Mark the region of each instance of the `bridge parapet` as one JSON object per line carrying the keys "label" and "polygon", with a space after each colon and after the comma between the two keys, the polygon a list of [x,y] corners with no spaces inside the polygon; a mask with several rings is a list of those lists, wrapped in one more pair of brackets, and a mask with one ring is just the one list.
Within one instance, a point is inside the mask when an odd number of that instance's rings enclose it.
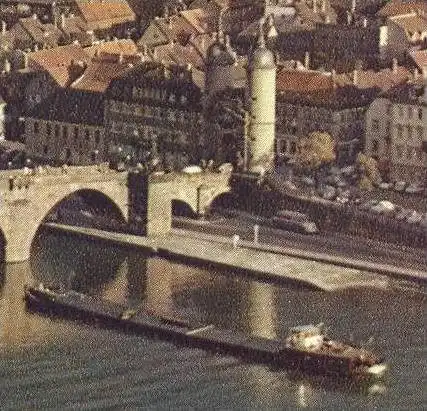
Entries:
{"label": "bridge parapet", "polygon": [[47,167],[30,169],[0,171],[0,230],[4,233],[6,261],[22,261],[28,258],[32,241],[38,228],[48,214],[52,210],[63,200],[79,191],[93,191],[105,196],[120,210],[125,220],[141,230],[141,234],[148,235],[166,234],[171,229],[171,206],[173,199],[187,203],[198,215],[203,215],[215,197],[230,190],[230,173],[219,173],[205,172],[196,174],[174,173],[159,175],[147,175],[129,171],[120,172],[110,169],[107,163],[95,166],[75,167]]}

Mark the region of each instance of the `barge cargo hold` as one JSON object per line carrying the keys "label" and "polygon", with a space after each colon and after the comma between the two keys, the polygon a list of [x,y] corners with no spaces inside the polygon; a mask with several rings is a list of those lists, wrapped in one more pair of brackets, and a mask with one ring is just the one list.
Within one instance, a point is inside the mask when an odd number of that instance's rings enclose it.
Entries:
{"label": "barge cargo hold", "polygon": [[274,366],[300,370],[304,372],[325,374],[348,377],[381,377],[387,367],[381,359],[366,349],[330,339],[324,334],[322,325],[299,326],[291,328],[289,336],[283,341],[254,336],[235,331],[216,328],[214,325],[194,324],[178,318],[164,316],[141,310],[133,310],[119,304],[99,299],[73,291],[60,292],[49,289],[41,284],[37,287],[25,286],[25,299],[28,307],[57,315],[98,322],[106,325],[145,335],[154,335],[181,345],[190,346],[237,356],[251,361],[267,363]]}

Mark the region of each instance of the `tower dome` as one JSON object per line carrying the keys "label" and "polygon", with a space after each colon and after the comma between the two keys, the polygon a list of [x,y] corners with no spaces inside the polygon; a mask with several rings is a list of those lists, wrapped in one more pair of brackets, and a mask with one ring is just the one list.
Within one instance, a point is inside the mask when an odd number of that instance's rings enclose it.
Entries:
{"label": "tower dome", "polygon": [[233,88],[234,84],[236,56],[230,44],[228,36],[224,36],[222,28],[222,12],[221,12],[218,19],[217,38],[215,42],[208,48],[206,58],[206,73],[205,88],[207,96],[212,96],[219,91],[228,88]]}
{"label": "tower dome", "polygon": [[275,61],[274,54],[268,49],[266,47],[263,28],[263,21],[264,20],[260,21],[260,26],[258,42],[257,47],[252,55],[252,59],[251,63],[254,68],[266,69],[270,69],[275,68]]}

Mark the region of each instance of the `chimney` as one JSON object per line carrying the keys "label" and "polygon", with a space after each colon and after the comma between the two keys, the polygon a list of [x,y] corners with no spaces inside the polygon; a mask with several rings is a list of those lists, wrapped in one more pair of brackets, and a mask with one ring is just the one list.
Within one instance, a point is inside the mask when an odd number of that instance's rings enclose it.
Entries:
{"label": "chimney", "polygon": [[354,14],[356,10],[356,0],[352,0],[351,7],[350,11],[351,11],[352,14]]}
{"label": "chimney", "polygon": [[100,55],[100,50],[98,47],[95,51],[95,54],[94,52],[95,57],[99,57]]}
{"label": "chimney", "polygon": [[347,11],[347,25],[351,25],[353,17],[351,13],[352,12]]}
{"label": "chimney", "polygon": [[321,10],[324,14],[326,11],[326,0],[322,0],[322,5]]}
{"label": "chimney", "polygon": [[398,64],[398,62],[396,58],[393,58],[392,61],[392,70],[393,74],[397,74]]}
{"label": "chimney", "polygon": [[358,83],[358,70],[355,68],[353,71],[352,79],[353,85],[357,85]]}
{"label": "chimney", "polygon": [[1,21],[1,33],[4,34],[6,33],[7,29],[7,25],[5,21]]}
{"label": "chimney", "polygon": [[427,104],[427,65],[424,65],[422,69],[423,78],[424,84],[424,91],[423,98],[424,104]]}
{"label": "chimney", "polygon": [[366,17],[364,17],[363,20],[363,27],[366,28],[368,24],[368,21]]}
{"label": "chimney", "polygon": [[63,29],[65,28],[65,14],[63,13],[61,13],[60,20],[60,28]]}
{"label": "chimney", "polygon": [[337,86],[336,81],[336,71],[337,70],[333,69],[331,71],[331,77],[332,83],[334,90]]}
{"label": "chimney", "polygon": [[232,49],[230,40],[230,36],[229,35],[225,35],[225,45],[227,50],[230,51]]}
{"label": "chimney", "polygon": [[123,51],[122,53],[121,51],[118,57],[118,61],[120,64],[123,63],[124,59]]}
{"label": "chimney", "polygon": [[25,53],[23,55],[23,68],[27,68],[28,66],[28,55],[29,54]]}
{"label": "chimney", "polygon": [[11,70],[11,65],[8,59],[5,59],[4,62],[4,73],[9,73]]}
{"label": "chimney", "polygon": [[37,18],[37,14],[34,13],[32,16],[33,19],[36,20],[37,20],[38,16]]}
{"label": "chimney", "polygon": [[37,52],[39,48],[38,49],[38,44],[36,44],[38,43],[34,44],[33,48],[34,52]]}
{"label": "chimney", "polygon": [[304,67],[308,70],[309,70],[310,64],[310,54],[307,50],[307,52],[305,52],[304,61]]}
{"label": "chimney", "polygon": [[413,78],[415,81],[418,80],[419,77],[419,73],[418,68],[414,68],[413,73]]}

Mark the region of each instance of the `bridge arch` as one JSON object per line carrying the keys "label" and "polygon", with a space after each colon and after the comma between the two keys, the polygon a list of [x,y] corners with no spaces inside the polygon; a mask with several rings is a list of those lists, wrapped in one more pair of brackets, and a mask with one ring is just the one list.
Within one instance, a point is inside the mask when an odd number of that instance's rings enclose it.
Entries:
{"label": "bridge arch", "polygon": [[75,175],[71,172],[59,174],[56,170],[47,175],[37,176],[29,176],[26,181],[21,175],[19,183],[9,185],[9,189],[4,192],[4,206],[0,211],[0,227],[5,232],[6,244],[6,261],[23,261],[28,259],[32,243],[37,231],[49,213],[62,202],[76,193],[92,193],[93,198],[103,199],[102,204],[109,204],[111,208],[126,222],[128,217],[128,204],[127,175],[110,174],[90,169],[92,170],[84,170],[83,174]]}

